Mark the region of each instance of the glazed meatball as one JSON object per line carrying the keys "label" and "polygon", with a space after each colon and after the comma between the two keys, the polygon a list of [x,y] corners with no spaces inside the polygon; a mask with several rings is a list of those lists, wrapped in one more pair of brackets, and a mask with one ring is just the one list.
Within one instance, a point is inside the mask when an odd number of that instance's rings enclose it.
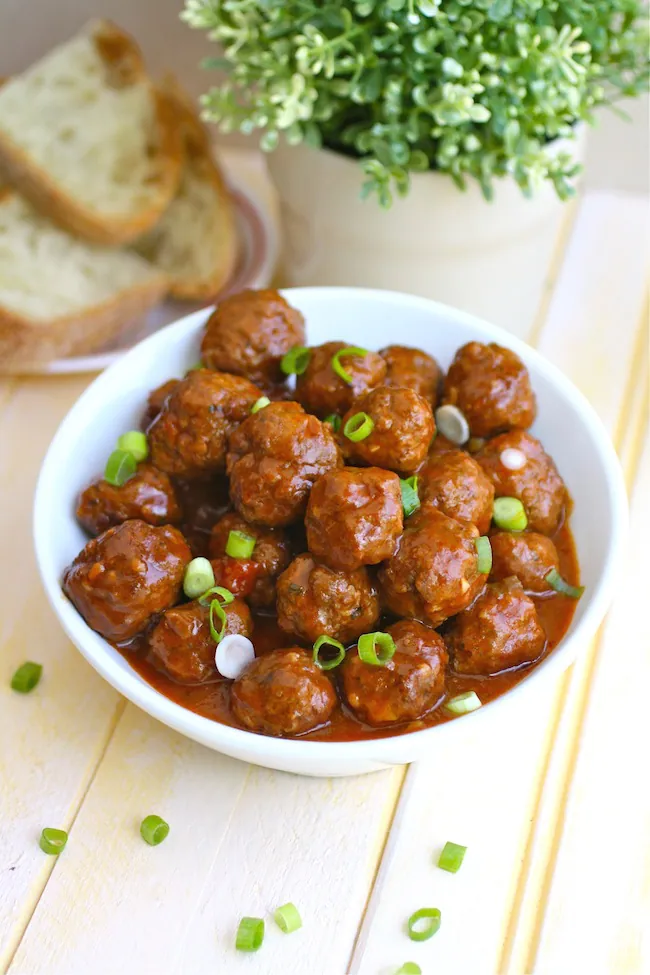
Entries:
{"label": "glazed meatball", "polygon": [[517,577],[525,590],[536,593],[549,592],[551,588],[545,578],[552,569],[559,570],[559,560],[556,548],[552,540],[546,536],[533,532],[499,532],[492,535],[490,539],[492,550],[492,565],[490,581],[497,581],[513,576]]}
{"label": "glazed meatball", "polygon": [[[149,636],[149,660],[158,669],[179,683],[196,684],[219,677],[215,664],[216,643],[211,635],[209,623],[209,606],[203,606],[197,600],[185,605],[175,607],[165,611]],[[250,638],[253,631],[252,617],[246,604],[238,598],[222,607],[226,616],[225,635],[239,634]]]}
{"label": "glazed meatball", "polygon": [[447,374],[444,386],[443,402],[457,406],[467,419],[472,435],[478,437],[490,437],[513,428],[526,429],[533,423],[536,413],[536,403],[527,368],[515,353],[494,343],[487,345],[477,342],[470,342],[458,350]]}
{"label": "glazed meatball", "polygon": [[403,620],[390,627],[387,632],[393,637],[396,647],[394,656],[383,667],[365,663],[360,659],[356,648],[348,652],[341,668],[342,687],[348,705],[359,719],[370,725],[377,727],[416,720],[432,710],[443,698],[445,690],[445,672],[448,656],[444,641],[433,629],[414,620]]}
{"label": "glazed meatball", "polygon": [[394,345],[381,350],[380,354],[387,364],[387,373],[384,381],[385,385],[407,387],[415,391],[434,407],[437,403],[442,374],[439,364],[434,358],[421,350],[398,345]]}
{"label": "glazed meatball", "polygon": [[310,490],[315,480],[329,470],[342,466],[341,455],[329,425],[321,423],[316,417],[306,414],[298,403],[275,402],[250,417],[231,435],[227,463],[232,503],[246,521],[270,527],[282,527],[290,524],[304,515]]}
{"label": "glazed meatball", "polygon": [[464,451],[456,449],[432,454],[418,473],[419,480],[418,487],[421,502],[431,502],[445,514],[459,521],[475,524],[481,534],[485,534],[490,527],[494,496],[494,487],[478,463]]}
{"label": "glazed meatball", "polygon": [[119,642],[128,641],[144,629],[152,618],[174,604],[180,596],[185,567],[192,557],[189,548],[180,532],[171,526],[153,527],[140,520],[130,520],[109,529],[89,542],[65,571],[63,582],[64,591],[89,626],[108,640]]}
{"label": "glazed meatball", "polygon": [[148,396],[146,406],[140,422],[140,427],[145,432],[161,411],[167,399],[179,384],[180,379],[170,379],[152,391]]}
{"label": "glazed meatball", "polygon": [[255,732],[275,736],[291,736],[303,734],[327,722],[336,704],[336,695],[330,680],[313,662],[310,655],[298,647],[279,649],[256,659],[246,671],[232,685],[231,704],[234,715],[245,727]]}
{"label": "glazed meatball", "polygon": [[[227,575],[228,566],[221,567],[221,562],[227,560],[237,563],[241,577],[250,578],[251,584],[247,591],[231,589],[246,597],[252,606],[261,607],[273,606],[275,601],[277,576],[289,565],[291,558],[291,546],[284,531],[251,525],[235,513],[229,513],[219,520],[212,530],[209,549],[210,558],[220,562],[220,567],[217,571],[223,579]],[[255,539],[255,547],[250,559],[229,559],[225,552],[230,531],[242,532]],[[252,569],[247,566],[250,562]]]}
{"label": "glazed meatball", "polygon": [[[380,386],[372,390],[357,400],[343,418],[341,428],[343,449],[353,462],[386,468],[405,475],[414,473],[424,461],[435,433],[435,424],[431,407],[419,394],[408,388]],[[368,436],[356,443],[343,435],[346,423],[358,412],[366,413],[373,421],[374,427]]]}
{"label": "glazed meatball", "polygon": [[487,676],[527,664],[537,659],[544,650],[546,638],[533,601],[526,595],[520,582],[512,577],[489,585],[469,608],[458,614],[449,626],[445,640],[453,660],[453,667],[458,673]]}
{"label": "glazed meatball", "polygon": [[251,407],[261,395],[261,391],[245,378],[198,368],[190,372],[169,395],[160,413],[150,426],[148,432],[151,460],[154,465],[167,473],[187,477],[194,477],[221,471],[225,468],[228,435],[249,416]]}
{"label": "glazed meatball", "polygon": [[436,626],[468,606],[486,584],[486,576],[478,571],[478,557],[475,543],[479,533],[475,526],[449,518],[433,505],[427,503],[408,519],[396,553],[381,566],[379,579],[386,606],[397,616],[419,619]]}
{"label": "glazed meatball", "polygon": [[201,348],[202,359],[209,368],[246,377],[263,387],[284,379],[280,366],[281,358],[295,345],[304,345],[305,339],[304,319],[301,313],[293,307],[274,289],[247,290],[222,300],[207,322]]}
{"label": "glazed meatball", "polygon": [[98,479],[83,491],[79,497],[76,514],[78,521],[91,535],[97,535],[111,527],[131,519],[139,519],[152,525],[177,524],[181,519],[181,511],[172,482],[165,473],[148,464],[139,464],[136,473],[119,488],[102,479]]}
{"label": "glazed meatball", "polygon": [[330,414],[342,415],[351,407],[354,400],[363,393],[382,383],[385,378],[387,369],[386,362],[378,353],[368,352],[364,355],[351,355],[342,357],[341,364],[353,382],[347,383],[336,373],[332,366],[332,357],[339,351],[347,347],[346,343],[334,341],[312,348],[307,369],[296,381],[296,397],[306,411],[322,418]]}
{"label": "glazed meatball", "polygon": [[[492,439],[474,456],[494,485],[496,497],[516,497],[523,503],[528,519],[528,527],[534,531],[550,535],[556,531],[563,515],[566,498],[566,489],[553,461],[536,438],[523,431],[513,431]],[[512,470],[513,457],[522,465]]]}
{"label": "glazed meatball", "polygon": [[228,479],[222,474],[193,478],[172,478],[183,514],[180,528],[192,550],[193,556],[208,557],[210,533],[214,524],[230,507]]}
{"label": "glazed meatball", "polygon": [[394,473],[374,467],[361,469],[349,467],[327,473],[316,481],[310,495],[305,522],[308,546],[311,553],[332,569],[352,570],[364,565],[377,564],[392,555],[403,527],[403,513],[399,477]]}
{"label": "glazed meatball", "polygon": [[282,630],[310,644],[325,633],[347,645],[364,633],[370,631],[379,618],[380,608],[377,591],[365,567],[346,572],[337,572],[317,562],[308,554],[302,554],[296,558],[279,578],[277,586],[277,608],[278,622]]}

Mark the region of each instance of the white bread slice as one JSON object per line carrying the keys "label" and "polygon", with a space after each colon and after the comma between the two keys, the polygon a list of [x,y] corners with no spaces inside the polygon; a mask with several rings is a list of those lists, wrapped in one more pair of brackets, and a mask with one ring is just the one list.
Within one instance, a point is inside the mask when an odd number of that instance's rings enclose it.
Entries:
{"label": "white bread slice", "polygon": [[208,133],[196,114],[189,99],[173,79],[166,79],[164,90],[172,105],[175,125],[180,132],[184,153],[184,163],[176,196],[158,223],[134,245],[137,250],[167,273],[171,281],[171,294],[178,298],[194,300],[214,298],[232,276],[238,254],[239,246],[233,204],[220,170],[214,158]]}
{"label": "white bread slice", "polygon": [[69,231],[91,241],[115,245],[133,240],[155,223],[173,197],[179,180],[181,163],[180,141],[172,123],[169,101],[152,84],[145,71],[139,48],[129,36],[107,21],[95,21],[67,43],[55,49],[21,75],[12,78],[0,88],[0,172],[16,188],[50,218]]}
{"label": "white bread slice", "polygon": [[164,274],[130,251],[116,250],[81,241],[52,224],[14,192],[0,189],[0,373],[19,373],[62,356],[91,352],[122,332],[163,297],[169,286]]}

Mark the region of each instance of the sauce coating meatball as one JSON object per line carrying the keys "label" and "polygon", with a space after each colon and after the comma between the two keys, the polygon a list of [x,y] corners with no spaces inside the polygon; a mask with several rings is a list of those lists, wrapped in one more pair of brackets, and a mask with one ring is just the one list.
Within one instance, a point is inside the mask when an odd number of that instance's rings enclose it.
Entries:
{"label": "sauce coating meatball", "polygon": [[349,651],[341,668],[342,687],[348,704],[359,719],[375,727],[416,720],[432,710],[443,698],[445,691],[445,669],[449,657],[443,640],[433,629],[414,620],[403,620],[388,628],[388,633],[393,637],[396,647],[395,654],[386,664],[379,666],[364,663],[359,657],[356,647]]}
{"label": "sauce coating meatball", "polygon": [[[523,503],[528,519],[528,526],[531,530],[550,535],[556,531],[563,515],[566,498],[566,489],[554,463],[537,439],[524,431],[512,431],[491,440],[474,456],[494,485],[496,497],[516,497]],[[511,454],[503,451],[517,451],[522,466],[514,470],[504,464],[504,459],[511,463]]]}
{"label": "sauce coating meatball", "polygon": [[[149,659],[153,665],[179,683],[195,684],[220,677],[215,665],[216,644],[211,635],[209,623],[209,606],[203,606],[197,600],[187,604],[166,610],[149,635]],[[250,638],[253,631],[253,621],[246,603],[236,598],[229,604],[222,605],[226,618],[225,635],[239,634]]]}
{"label": "sauce coating meatball", "polygon": [[363,393],[382,383],[386,375],[387,368],[386,363],[380,355],[369,351],[363,356],[355,355],[344,356],[341,360],[341,364],[352,380],[349,384],[337,374],[332,366],[332,359],[335,354],[348,346],[344,342],[333,341],[310,349],[310,356],[307,370],[296,379],[296,398],[302,404],[306,411],[323,418],[330,414],[342,415],[351,407],[354,400]]}
{"label": "sauce coating meatball", "polygon": [[457,406],[467,419],[473,437],[488,437],[515,428],[526,429],[533,423],[536,413],[536,403],[528,372],[523,362],[515,353],[494,343],[487,345],[477,342],[470,342],[458,350],[445,379],[443,402]]}
{"label": "sauce coating meatball", "polygon": [[394,473],[374,467],[362,469],[348,467],[325,474],[317,480],[310,494],[305,521],[309,551],[332,569],[347,570],[378,563],[392,555],[403,527],[403,513],[399,477]]}
{"label": "sauce coating meatball", "polygon": [[96,538],[90,540],[65,572],[63,582],[64,591],[90,627],[109,640],[123,642],[132,638],[146,627],[152,617],[173,605],[180,596],[185,567],[192,557],[189,548],[180,532],[171,526],[153,527],[140,520],[130,520],[109,529]]}
{"label": "sauce coating meatball", "polygon": [[298,403],[275,402],[248,418],[231,436],[227,460],[231,497],[234,506],[247,521],[270,527],[282,527],[290,524],[304,515],[311,487],[317,478],[329,470],[342,466],[341,455],[330,427],[313,416],[306,414]]}
{"label": "sauce coating meatball", "polygon": [[337,572],[317,562],[308,554],[302,554],[296,558],[279,578],[277,586],[277,608],[278,622],[281,629],[308,643],[313,643],[321,635],[326,634],[345,644],[349,643],[371,629],[378,619],[380,612],[378,593],[365,567],[346,572]]}
{"label": "sauce coating meatball", "polygon": [[272,606],[275,600],[277,576],[286,569],[291,560],[291,547],[285,532],[280,529],[263,528],[248,523],[236,513],[232,512],[227,514],[214,525],[211,535],[209,549],[210,558],[215,560],[227,558],[225,550],[230,531],[240,531],[255,539],[255,546],[251,559],[240,559],[234,560],[241,565],[251,562],[256,569],[248,574],[252,580],[249,592],[242,592],[253,606],[260,607]]}
{"label": "sauce coating meatball", "polygon": [[385,385],[407,387],[415,391],[434,407],[438,400],[442,376],[442,372],[439,365],[435,359],[423,351],[415,348],[393,345],[381,350],[380,354],[387,364],[387,373],[384,381]]}
{"label": "sauce coating meatball", "polygon": [[478,558],[475,541],[480,534],[474,525],[459,522],[448,517],[432,505],[426,504],[408,519],[396,553],[382,565],[378,574],[386,606],[396,615],[422,620],[436,626],[468,606],[486,584],[486,576],[478,571]]}
{"label": "sauce coating meatball", "polygon": [[175,524],[181,520],[181,511],[172,482],[168,476],[151,465],[143,463],[138,465],[136,473],[119,488],[102,479],[98,479],[86,488],[79,496],[76,514],[78,521],[91,535],[97,535],[109,528],[130,519],[139,519],[152,525]]}
{"label": "sauce coating meatball", "polygon": [[336,704],[336,694],[330,681],[313,662],[310,655],[298,647],[286,649],[279,649],[256,659],[246,671],[233,683],[231,691],[231,705],[234,714],[245,727],[255,732],[275,736],[301,735],[327,722]]}
{"label": "sauce coating meatball", "polygon": [[244,290],[221,301],[207,322],[201,347],[202,359],[209,368],[246,377],[263,386],[281,381],[284,377],[280,367],[281,358],[295,345],[305,345],[305,329],[303,315],[288,303],[275,289]]}
{"label": "sauce coating meatball", "polygon": [[178,385],[180,381],[179,379],[170,379],[155,389],[151,391],[147,399],[147,403],[140,422],[140,427],[145,432],[153,421],[161,411],[168,397]]}
{"label": "sauce coating meatball", "polygon": [[546,638],[533,601],[526,595],[520,582],[513,577],[488,585],[485,590],[469,608],[458,614],[450,624],[444,639],[452,657],[454,669],[459,673],[486,676],[526,664],[536,660],[544,650]]}
{"label": "sauce coating meatball", "polygon": [[466,452],[455,449],[430,454],[425,464],[418,473],[419,480],[418,485],[420,502],[431,502],[445,514],[459,521],[473,523],[481,534],[486,534],[491,524],[494,495],[494,488],[490,480],[476,461]]}
{"label": "sauce coating meatball", "polygon": [[[412,474],[424,461],[435,433],[435,424],[431,407],[419,394],[408,388],[379,386],[359,398],[343,418],[341,428],[341,442],[346,455],[354,462],[385,468],[401,474]],[[358,412],[367,413],[374,425],[369,435],[356,443],[343,435],[346,423]]]}
{"label": "sauce coating meatball", "polygon": [[533,532],[499,532],[492,535],[490,539],[493,557],[490,581],[497,581],[513,576],[517,577],[525,590],[537,593],[550,592],[551,588],[545,578],[552,569],[559,570],[559,557],[554,543],[549,537]]}

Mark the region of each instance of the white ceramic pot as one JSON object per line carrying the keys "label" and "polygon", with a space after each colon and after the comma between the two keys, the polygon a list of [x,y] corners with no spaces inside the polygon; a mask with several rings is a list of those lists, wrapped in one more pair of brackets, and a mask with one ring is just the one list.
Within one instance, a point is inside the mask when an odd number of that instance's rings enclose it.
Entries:
{"label": "white ceramic pot", "polygon": [[[549,184],[544,185],[532,200],[526,200],[513,179],[498,180],[494,201],[487,204],[474,181],[461,193],[449,177],[438,173],[413,174],[409,196],[396,199],[389,211],[382,210],[374,198],[362,201],[359,196],[363,175],[356,161],[329,151],[283,145],[268,156],[268,165],[279,194],[283,228],[282,278],[289,285],[347,285],[399,290],[438,300],[489,319],[523,338],[528,335],[537,313],[549,264],[566,209]],[[579,131],[576,141],[552,143],[549,152],[567,150],[580,160],[584,149],[584,131]]]}

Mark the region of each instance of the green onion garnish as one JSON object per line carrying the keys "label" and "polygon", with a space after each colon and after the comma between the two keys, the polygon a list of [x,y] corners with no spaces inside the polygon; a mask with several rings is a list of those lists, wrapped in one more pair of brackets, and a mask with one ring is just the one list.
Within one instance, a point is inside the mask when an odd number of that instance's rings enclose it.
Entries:
{"label": "green onion garnish", "polygon": [[269,398],[265,396],[262,396],[254,403],[250,410],[251,414],[255,414],[270,404],[271,402]]}
{"label": "green onion garnish", "polygon": [[376,666],[382,666],[389,662],[395,654],[396,648],[395,643],[391,635],[385,632],[378,631],[362,635],[359,639],[357,647],[359,658],[364,662]]}
{"label": "green onion garnish", "polygon": [[67,843],[68,835],[66,831],[54,828],[44,828],[39,839],[39,845],[42,851],[49,855],[57,855],[62,852]]}
{"label": "green onion garnish", "polygon": [[218,586],[212,586],[203,593],[199,598],[199,603],[205,606],[209,605],[211,601],[209,597],[213,594],[216,594],[222,601],[224,605],[232,603],[235,597],[228,589]]}
{"label": "green onion garnish", "polygon": [[290,902],[277,909],[274,913],[274,919],[282,931],[287,934],[291,933],[302,927],[302,921],[299,912],[293,903]]}
{"label": "green onion garnish", "polygon": [[26,661],[16,670],[11,679],[11,688],[16,691],[23,694],[31,692],[35,688],[39,682],[42,674],[42,665],[30,661]]}
{"label": "green onion garnish", "polygon": [[130,431],[123,434],[118,438],[117,447],[132,454],[137,463],[144,461],[148,457],[149,451],[148,442],[145,433],[138,431]]}
{"label": "green onion garnish", "polygon": [[295,346],[286,353],[281,360],[280,366],[282,371],[287,375],[301,375],[306,371],[312,354],[308,348],[300,346]]}
{"label": "green onion garnish", "polygon": [[330,414],[322,421],[332,426],[333,432],[339,432],[341,425],[341,418],[336,414]]}
{"label": "green onion garnish", "polygon": [[552,568],[545,577],[545,580],[553,590],[566,596],[573,599],[579,599],[584,592],[585,586],[576,587],[566,582],[556,568]]}
{"label": "green onion garnish", "polygon": [[422,975],[422,970],[418,964],[413,962],[405,962],[399,969],[396,973],[396,975]]}
{"label": "green onion garnish", "polygon": [[255,952],[261,947],[264,937],[264,920],[259,918],[247,917],[243,917],[239,924],[236,937],[236,949],[245,952]]}
{"label": "green onion garnish", "polygon": [[214,586],[215,580],[213,569],[209,560],[203,557],[198,557],[191,560],[186,567],[184,576],[183,587],[184,593],[189,599],[193,599],[197,598],[207,591],[210,587]]}
{"label": "green onion garnish", "polygon": [[467,848],[467,847],[450,842],[446,842],[438,861],[438,867],[449,872],[456,873],[462,864]]}
{"label": "green onion garnish", "polygon": [[478,709],[482,706],[481,701],[474,690],[462,693],[452,698],[443,705],[444,709],[453,714],[458,715],[468,713]]}
{"label": "green onion garnish", "polygon": [[121,449],[116,449],[110,455],[107,461],[104,473],[104,479],[113,486],[121,487],[135,474],[137,466],[136,460],[131,452]]}
{"label": "green onion garnish", "polygon": [[[324,634],[319,636],[313,645],[313,661],[320,669],[325,670],[335,669],[345,658],[345,649],[342,643]],[[323,659],[320,656],[320,651],[323,646],[334,648],[337,652],[336,656]]]}
{"label": "green onion garnish", "polygon": [[345,424],[343,428],[344,435],[352,442],[359,442],[367,438],[371,433],[374,428],[374,422],[370,416],[364,412],[360,412],[353,415]]}
{"label": "green onion garnish", "polygon": [[502,497],[495,499],[493,505],[493,519],[496,525],[500,528],[509,531],[522,531],[527,527],[528,521],[524,507],[520,500],[512,497]]}
{"label": "green onion garnish", "polygon": [[368,351],[360,347],[345,347],[335,353],[331,360],[331,364],[334,371],[346,384],[351,385],[353,381],[353,377],[345,370],[340,361],[341,357],[346,356],[366,356]]}
{"label": "green onion garnish", "polygon": [[406,479],[400,479],[400,486],[404,516],[408,517],[420,507],[420,502],[418,492],[418,476],[414,475]]}
{"label": "green onion garnish", "polygon": [[[219,599],[215,599],[210,602],[209,613],[209,626],[211,635],[215,643],[219,644],[223,638],[225,634],[227,623],[227,616]],[[221,624],[220,630],[216,630],[215,620],[215,616]]]}
{"label": "green onion garnish", "polygon": [[407,923],[409,939],[419,942],[428,940],[439,930],[441,921],[441,913],[439,909],[435,908],[421,908],[410,916]]}
{"label": "green onion garnish", "polygon": [[140,832],[143,839],[151,846],[157,846],[166,838],[169,833],[170,828],[167,822],[157,815],[148,815],[142,822],[140,826]]}
{"label": "green onion garnish", "polygon": [[228,538],[226,544],[225,551],[227,555],[233,558],[244,559],[248,559],[252,556],[256,543],[256,538],[241,531],[235,530],[229,532]]}
{"label": "green onion garnish", "polygon": [[478,558],[478,572],[484,574],[489,574],[492,567],[492,552],[490,540],[488,536],[482,536],[474,540]]}

